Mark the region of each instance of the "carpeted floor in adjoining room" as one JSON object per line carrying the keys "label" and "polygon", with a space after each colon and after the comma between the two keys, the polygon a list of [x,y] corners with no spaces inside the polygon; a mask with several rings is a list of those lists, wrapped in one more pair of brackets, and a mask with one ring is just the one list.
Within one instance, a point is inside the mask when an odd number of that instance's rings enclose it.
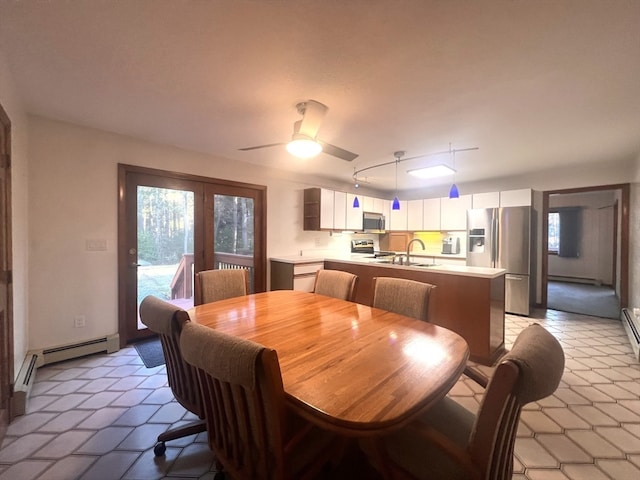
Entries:
{"label": "carpeted floor in adjoining room", "polygon": [[549,281],[547,292],[547,308],[562,311],[606,318],[620,319],[620,304],[614,290],[610,287],[579,283],[553,281]]}

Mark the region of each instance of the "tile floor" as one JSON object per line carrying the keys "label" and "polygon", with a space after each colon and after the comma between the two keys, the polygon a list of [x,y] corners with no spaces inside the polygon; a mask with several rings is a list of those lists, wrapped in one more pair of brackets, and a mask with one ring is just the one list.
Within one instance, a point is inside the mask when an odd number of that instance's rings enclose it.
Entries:
{"label": "tile floor", "polygon": [[[145,369],[134,348],[127,348],[110,355],[97,355],[39,368],[29,402],[27,415],[18,418],[10,426],[0,449],[0,480],[61,479],[213,479],[213,457],[207,446],[205,434],[168,443],[165,458],[154,458],[153,448],[157,434],[173,425],[193,418],[175,402],[167,385],[164,367]],[[535,318],[560,340],[565,350],[566,368],[562,383],[553,396],[527,406],[522,414],[515,451],[514,480],[623,480],[640,478],[640,365],[634,358],[620,321],[549,311],[536,312],[531,318],[507,315],[506,342],[509,347],[520,330]],[[463,377],[449,394],[472,411],[477,408],[483,392],[473,382]]]}

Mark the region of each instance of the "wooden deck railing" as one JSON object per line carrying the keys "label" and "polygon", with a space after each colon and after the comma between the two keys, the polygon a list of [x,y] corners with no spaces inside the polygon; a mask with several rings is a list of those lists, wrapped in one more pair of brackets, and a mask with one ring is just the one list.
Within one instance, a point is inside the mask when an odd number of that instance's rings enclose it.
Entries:
{"label": "wooden deck railing", "polygon": [[[193,296],[193,272],[194,254],[184,254],[177,268],[171,283],[171,299],[190,298]],[[252,255],[245,255],[226,253],[214,253],[214,269],[245,269],[249,271],[249,293],[254,293],[254,261]]]}

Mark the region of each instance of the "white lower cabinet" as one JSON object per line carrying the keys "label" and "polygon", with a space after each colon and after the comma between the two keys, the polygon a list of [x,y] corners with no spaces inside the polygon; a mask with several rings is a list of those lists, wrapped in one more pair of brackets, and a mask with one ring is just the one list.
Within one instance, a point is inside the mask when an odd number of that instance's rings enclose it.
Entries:
{"label": "white lower cabinet", "polygon": [[271,266],[271,281],[270,290],[294,290],[312,292],[314,285],[316,272],[323,267],[325,261],[317,260],[306,260],[301,257],[292,257],[292,259],[283,258],[281,259],[273,258],[270,260]]}

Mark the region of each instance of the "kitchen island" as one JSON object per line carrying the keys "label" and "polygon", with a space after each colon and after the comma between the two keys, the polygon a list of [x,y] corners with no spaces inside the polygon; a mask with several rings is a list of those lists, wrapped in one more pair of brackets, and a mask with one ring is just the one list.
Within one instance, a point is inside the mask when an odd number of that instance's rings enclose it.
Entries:
{"label": "kitchen island", "polygon": [[421,266],[396,265],[374,261],[364,258],[340,259],[325,259],[323,268],[346,271],[359,276],[355,302],[371,306],[373,295],[372,281],[374,277],[392,277],[409,279],[432,284],[436,286],[431,295],[429,309],[430,322],[449,329],[461,335],[469,344],[471,360],[487,365],[492,365],[504,352],[505,279],[505,270],[492,268],[471,267],[454,265],[430,265],[427,260],[412,256],[412,260],[425,261]]}

